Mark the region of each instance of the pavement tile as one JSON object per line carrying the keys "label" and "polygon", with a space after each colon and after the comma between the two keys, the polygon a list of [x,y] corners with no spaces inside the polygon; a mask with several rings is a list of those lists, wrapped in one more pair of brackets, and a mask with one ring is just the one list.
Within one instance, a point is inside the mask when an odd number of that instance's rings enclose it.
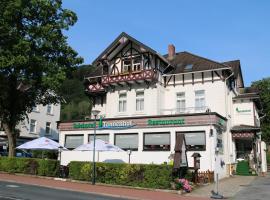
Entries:
{"label": "pavement tile", "polygon": [[56,180],[44,178],[30,176],[16,175],[10,174],[0,173],[0,180],[21,183],[25,183],[25,184],[42,186],[51,188],[67,190],[83,192],[97,194],[112,196],[132,199],[149,200],[206,200],[210,198],[206,197],[202,197],[184,196],[177,194],[166,192],[158,191],[154,191],[135,189],[115,187],[109,186],[93,185],[85,183],[79,183],[66,181]]}

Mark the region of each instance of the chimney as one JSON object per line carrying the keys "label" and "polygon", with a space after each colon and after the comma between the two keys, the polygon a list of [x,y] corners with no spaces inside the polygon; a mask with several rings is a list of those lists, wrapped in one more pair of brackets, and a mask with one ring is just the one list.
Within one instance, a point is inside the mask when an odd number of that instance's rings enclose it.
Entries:
{"label": "chimney", "polygon": [[168,57],[169,59],[174,57],[175,53],[175,46],[173,44],[169,44],[168,47]]}

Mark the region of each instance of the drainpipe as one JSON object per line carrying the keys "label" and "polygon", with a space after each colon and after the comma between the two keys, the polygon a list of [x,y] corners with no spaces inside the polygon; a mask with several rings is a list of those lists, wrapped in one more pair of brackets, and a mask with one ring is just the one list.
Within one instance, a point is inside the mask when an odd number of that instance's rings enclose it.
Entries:
{"label": "drainpipe", "polygon": [[[224,81],[225,89],[225,108],[226,118],[229,119],[228,114],[228,93],[227,84],[227,80],[234,75],[234,72],[232,72],[227,78],[226,77]],[[229,134],[227,134],[227,146],[228,152],[229,168],[229,173],[231,176],[231,162],[230,158],[231,160],[230,154],[231,156],[229,141]],[[230,117],[231,118],[230,120],[230,124],[232,124],[231,120],[232,121],[231,115]],[[229,123],[229,120],[228,121]]]}

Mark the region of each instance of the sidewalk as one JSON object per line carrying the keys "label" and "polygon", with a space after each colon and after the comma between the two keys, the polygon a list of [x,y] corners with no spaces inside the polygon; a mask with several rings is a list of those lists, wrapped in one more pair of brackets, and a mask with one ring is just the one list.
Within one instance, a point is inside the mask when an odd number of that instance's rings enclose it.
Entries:
{"label": "sidewalk", "polygon": [[89,184],[85,183],[80,183],[65,181],[51,179],[45,178],[34,177],[22,175],[16,175],[0,173],[0,181],[7,181],[11,182],[22,183],[30,185],[35,185],[47,187],[56,189],[60,189],[74,191],[89,193],[104,195],[131,199],[144,200],[206,200],[210,198],[191,197],[183,196],[176,194],[168,192],[156,191],[145,190],[125,188],[108,186],[94,185]]}
{"label": "sidewalk", "polygon": [[[220,181],[219,184],[219,193],[224,196],[224,197],[229,198],[233,197],[241,188],[242,187],[249,185],[254,179],[255,181],[256,176],[235,176],[233,177],[225,178]],[[211,195],[211,190],[215,190],[215,184],[209,184],[211,185],[203,186],[195,190],[191,193],[186,195],[186,196],[201,197],[208,197],[208,199]]]}

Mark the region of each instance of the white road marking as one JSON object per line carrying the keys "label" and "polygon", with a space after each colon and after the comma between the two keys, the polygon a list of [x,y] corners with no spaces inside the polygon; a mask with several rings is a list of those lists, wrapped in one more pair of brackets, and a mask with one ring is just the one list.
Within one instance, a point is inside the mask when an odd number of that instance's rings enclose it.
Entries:
{"label": "white road marking", "polygon": [[5,185],[7,186],[5,187],[16,188],[21,187],[17,185]]}

